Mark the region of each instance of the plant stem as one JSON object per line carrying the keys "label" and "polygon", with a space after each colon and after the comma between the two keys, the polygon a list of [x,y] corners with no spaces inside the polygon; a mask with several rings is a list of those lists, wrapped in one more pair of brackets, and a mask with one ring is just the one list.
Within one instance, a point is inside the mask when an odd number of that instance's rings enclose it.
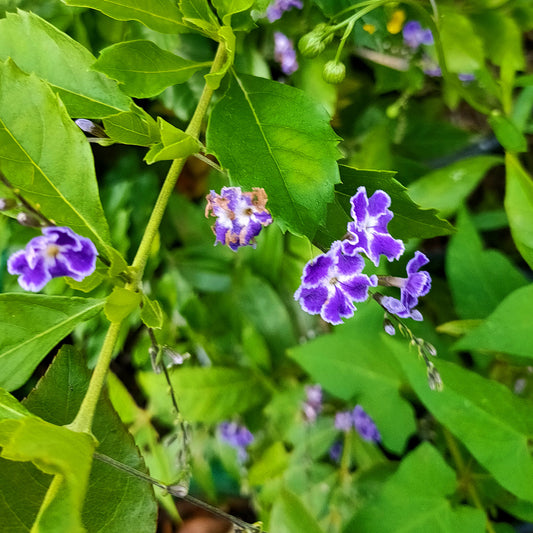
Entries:
{"label": "plant stem", "polygon": [[[135,291],[141,281],[154,239],[157,233],[165,210],[178,178],[185,163],[186,159],[182,158],[173,161],[165,180],[147,225],[132,265],[134,276],[131,282],[126,284],[126,288]],[[68,427],[73,430],[90,433],[96,407],[112,357],[122,322],[111,323],[106,336],[95,369],[90,379],[89,387],[74,421]],[[214,90],[206,84],[186,133],[198,139],[201,129],[201,125]],[[223,65],[226,55],[225,45],[222,41],[218,47],[216,55],[211,68],[211,73],[218,72]]]}

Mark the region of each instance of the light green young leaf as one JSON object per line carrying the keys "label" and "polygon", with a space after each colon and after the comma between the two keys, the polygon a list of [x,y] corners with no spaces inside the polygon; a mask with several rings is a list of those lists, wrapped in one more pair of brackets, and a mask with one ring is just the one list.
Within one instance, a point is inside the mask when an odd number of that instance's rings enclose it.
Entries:
{"label": "light green young leaf", "polygon": [[158,116],[158,123],[160,130],[161,138],[161,142],[153,145],[144,158],[148,165],[158,161],[185,158],[200,151],[202,145],[198,140],[162,119]]}
{"label": "light green young leaf", "polygon": [[224,64],[221,69],[216,72],[210,73],[205,75],[205,79],[208,86],[213,90],[218,89],[223,78],[226,74],[231,66],[233,65],[235,53],[236,38],[232,28],[229,26],[223,26],[217,30],[217,36],[225,45],[226,56]]}
{"label": "light green young leaf", "polygon": [[[496,250],[483,250],[482,242],[465,209],[459,212],[457,223],[458,232],[453,236],[447,249],[446,260],[446,272],[449,282],[457,313],[461,318],[468,319],[484,318],[495,309],[504,298],[515,290],[525,285],[527,281],[523,275],[504,254]],[[476,283],[471,283],[474,278]]]}
{"label": "light green young leaf", "polygon": [[282,490],[274,503],[270,519],[270,529],[279,533],[293,533],[299,531],[309,533],[324,533],[319,524],[310,512],[304,505],[300,498],[286,489]]}
{"label": "light green young leaf", "polygon": [[[253,372],[248,369],[219,367],[176,368],[170,375],[177,397],[180,408],[185,418],[192,422],[200,422],[211,423],[220,422],[264,403],[266,394],[264,388]],[[157,401],[156,396],[161,394],[161,390],[167,390],[166,382],[164,376],[151,373],[140,373],[139,378],[141,385],[145,392],[152,400]],[[165,399],[166,411],[170,408],[170,400]]]}
{"label": "light green young leaf", "polygon": [[135,20],[154,30],[164,33],[178,33],[184,30],[186,27],[182,22],[181,14],[174,0],[62,0],[66,5],[92,8],[100,11],[112,18],[119,20]]}
{"label": "light green young leaf", "polygon": [[533,267],[533,179],[521,165],[517,158],[510,154],[506,154],[506,189],[504,205],[508,217],[512,235],[514,242],[522,256],[532,269]]}
{"label": "light green young leaf", "polygon": [[10,394],[4,389],[0,388],[0,420],[11,419],[18,419],[33,415],[23,406],[23,405],[19,403],[17,399]]}
{"label": "light green young leaf", "polygon": [[0,294],[0,337],[2,341],[0,348],[0,387],[10,390],[14,390],[24,384],[39,363],[57,343],[72,331],[76,325],[94,316],[103,308],[104,300],[97,299],[13,293]]}
{"label": "light green young leaf", "polygon": [[442,216],[450,216],[460,207],[482,179],[490,168],[503,162],[502,158],[498,156],[485,155],[463,159],[445,167],[431,172],[410,184],[408,188],[409,196],[420,205],[429,205],[438,210]]}
{"label": "light green young leaf", "polygon": [[207,0],[179,0],[179,6],[183,16],[184,21],[195,27],[201,29],[208,36],[216,39],[216,37],[219,26],[218,20],[208,4]]}
{"label": "light green young leaf", "polygon": [[225,25],[230,26],[231,24],[231,15],[242,12],[247,10],[254,4],[254,0],[213,0],[213,4],[219,16]]}
{"label": "light green young leaf", "polygon": [[142,146],[148,146],[157,143],[160,139],[160,133],[155,120],[147,113],[142,109],[135,105],[131,111],[111,116],[104,119],[103,124],[106,133],[113,141],[121,143]]}
{"label": "light green young leaf", "polygon": [[141,319],[146,326],[155,329],[161,329],[163,322],[163,313],[160,306],[159,302],[156,300],[152,300],[144,294],[142,296],[142,306],[140,314]]}
{"label": "light green young leaf", "polygon": [[530,453],[529,443],[533,430],[533,409],[530,401],[519,398],[505,386],[497,382],[486,379],[455,364],[440,359],[435,363],[443,381],[443,390],[439,392],[431,390],[428,385],[424,365],[408,349],[403,340],[387,339],[387,344],[398,360],[405,372],[410,384],[422,402],[434,417],[457,437],[479,463],[492,474],[498,483],[518,497],[533,502],[533,488],[531,481],[533,474],[533,460]]}
{"label": "light green young leaf", "polygon": [[355,399],[365,407],[376,423],[382,435],[384,446],[397,453],[401,453],[409,437],[415,431],[415,421],[412,406],[399,394],[405,380],[400,368],[384,343],[384,334],[380,335],[376,333],[382,328],[383,314],[376,306],[358,309],[356,318],[337,328],[333,334],[322,336],[305,344],[289,350],[288,355],[294,360],[312,377],[313,381],[321,384],[328,392],[347,401]]}
{"label": "light green young leaf", "polygon": [[339,155],[337,148],[338,139],[329,124],[329,117],[323,108],[317,104],[304,92],[282,84],[265,79],[235,74],[227,93],[216,105],[211,115],[207,133],[207,147],[230,172],[232,182],[250,191],[252,187],[264,187],[269,199],[267,206],[276,218],[282,229],[312,238],[318,226],[325,222],[327,205],[334,197],[334,184],[339,182],[336,160]]}
{"label": "light green young leaf", "polygon": [[509,152],[527,152],[527,141],[525,136],[509,118],[503,115],[499,111],[495,111],[488,117],[488,121],[493,130],[496,137],[502,146]]}
{"label": "light green young leaf", "polygon": [[356,530],[361,533],[376,533],[384,531],[401,531],[407,533],[437,532],[442,533],[484,533],[486,518],[483,511],[465,506],[452,507],[446,496],[454,493],[456,486],[455,472],[447,464],[439,453],[428,443],[423,443],[403,459],[398,470],[389,478],[375,499],[357,513],[345,531]]}
{"label": "light green young leaf", "polygon": [[[504,299],[480,326],[470,331],[453,346],[455,350],[476,350],[505,353],[524,357],[533,358],[533,345],[528,340],[531,334],[531,318],[533,314],[533,283],[516,290]],[[493,284],[498,285],[499,281]]]}
{"label": "light green young leaf", "polygon": [[31,462],[40,470],[47,474],[59,476],[59,486],[55,494],[43,501],[39,514],[33,526],[33,530],[48,533],[63,531],[78,533],[86,532],[81,521],[81,516],[92,459],[92,455],[97,443],[89,434],[75,432],[63,427],[51,424],[35,416],[29,416],[16,420],[0,420],[0,445],[2,449],[0,457],[12,461]]}
{"label": "light green young leaf", "polygon": [[141,301],[141,294],[121,287],[115,287],[112,292],[107,298],[105,303],[104,310],[106,316],[110,322],[117,323],[122,321],[130,314],[137,309]]}
{"label": "light green young leaf", "polygon": [[109,242],[109,230],[99,198],[91,149],[80,129],[71,121],[62,103],[45,82],[35,76],[23,73],[12,61],[0,62],[0,77],[2,84],[0,91],[0,170],[28,201],[39,204],[42,212],[59,226],[68,226],[78,233],[90,238],[104,256]]}
{"label": "light green young leaf", "polygon": [[139,98],[147,98],[156,96],[169,86],[186,82],[198,70],[208,68],[212,62],[200,63],[188,60],[160,48],[153,42],[146,40],[136,40],[117,43],[102,50],[98,59],[93,66],[94,69],[121,83],[121,87],[126,94]]}
{"label": "light green young leaf", "polygon": [[[86,48],[67,35],[33,13],[18,11],[17,14],[7,13],[5,19],[0,20],[0,60],[11,58],[21,70],[27,73],[34,73],[49,84],[59,95],[71,117],[80,118],[101,118],[128,110],[134,102],[120,91],[116,82],[99,73],[89,70],[96,59]],[[28,113],[25,103],[21,101],[22,108]],[[27,115],[34,117],[34,122],[39,122],[35,115]]]}

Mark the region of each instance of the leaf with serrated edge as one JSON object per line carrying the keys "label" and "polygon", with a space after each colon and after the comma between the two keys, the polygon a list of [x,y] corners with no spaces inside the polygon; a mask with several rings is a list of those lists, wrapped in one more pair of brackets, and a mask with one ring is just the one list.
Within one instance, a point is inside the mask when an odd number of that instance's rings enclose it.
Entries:
{"label": "leaf with serrated edge", "polygon": [[131,96],[139,98],[146,98],[156,96],[169,86],[186,82],[198,70],[208,68],[212,62],[200,63],[188,60],[160,48],[153,42],[146,40],[136,40],[123,42],[112,45],[102,50],[93,68],[120,82],[124,92]]}
{"label": "leaf with serrated edge", "polygon": [[94,316],[103,308],[104,300],[83,298],[12,293],[0,294],[0,337],[2,341],[0,348],[0,386],[8,390],[13,390],[21,386],[29,377],[38,364],[58,342],[71,332],[76,325]]}
{"label": "leaf with serrated edge", "polygon": [[45,82],[35,76],[24,73],[9,59],[6,63],[0,62],[0,78],[2,82],[0,89],[0,168],[9,181],[15,186],[28,201],[39,204],[42,212],[60,226],[68,226],[74,231],[91,239],[100,251],[107,255],[105,250],[109,243],[109,230],[99,198],[91,149],[80,129],[71,121],[62,103]]}
{"label": "leaf with serrated edge", "polygon": [[313,236],[317,227],[325,221],[327,203],[334,199],[334,184],[339,182],[337,160],[339,153],[337,149],[338,138],[329,124],[329,117],[323,107],[316,103],[303,91],[269,80],[235,73],[230,86],[225,95],[214,108],[210,118],[207,134],[207,149],[215,154],[223,167],[229,170],[232,183],[250,191],[252,187],[263,187],[268,195],[267,207],[276,219],[281,228],[302,235]]}
{"label": "leaf with serrated edge", "polygon": [[134,102],[120,90],[117,83],[100,73],[89,70],[96,59],[86,48],[67,35],[33,13],[20,11],[16,14],[7,13],[5,19],[0,20],[0,60],[11,58],[21,70],[27,73],[34,73],[49,84],[59,94],[71,117],[100,118],[128,110]]}
{"label": "leaf with serrated edge", "polygon": [[181,14],[174,0],[61,0],[66,4],[72,6],[86,7],[98,10],[110,17],[119,20],[135,20],[145,25],[150,28],[163,33],[177,33],[187,28],[182,23]]}

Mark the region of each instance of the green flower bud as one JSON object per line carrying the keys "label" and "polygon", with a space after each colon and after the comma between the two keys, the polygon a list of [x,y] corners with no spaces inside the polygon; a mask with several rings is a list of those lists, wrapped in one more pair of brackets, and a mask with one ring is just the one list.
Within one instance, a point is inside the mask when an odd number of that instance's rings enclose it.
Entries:
{"label": "green flower bud", "polygon": [[328,83],[335,84],[339,84],[344,80],[346,73],[346,69],[344,64],[336,61],[332,60],[326,63],[323,70],[322,75],[323,79]]}
{"label": "green flower bud", "polygon": [[325,23],[322,23],[317,25],[313,31],[315,31],[320,37],[324,45],[328,45],[333,39],[334,35],[333,32],[328,34],[329,35],[325,36],[323,35],[329,30],[329,26]]}
{"label": "green flower bud", "polygon": [[321,53],[325,50],[325,44],[317,34],[313,31],[307,34],[306,34],[299,40],[298,47],[300,52],[304,57],[311,58],[317,57]]}

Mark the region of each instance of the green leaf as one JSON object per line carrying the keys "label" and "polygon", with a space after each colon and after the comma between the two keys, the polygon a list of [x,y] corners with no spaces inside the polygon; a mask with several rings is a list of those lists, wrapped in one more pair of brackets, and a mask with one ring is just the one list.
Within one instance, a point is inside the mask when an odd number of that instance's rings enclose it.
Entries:
{"label": "green leaf", "polygon": [[0,91],[0,168],[9,181],[15,186],[28,201],[39,204],[42,212],[59,226],[68,226],[76,232],[90,238],[103,254],[109,242],[109,231],[99,198],[91,149],[82,132],[69,118],[63,105],[47,84],[33,75],[26,75],[9,59],[6,63],[0,62],[0,77],[2,84]]}
{"label": "green leaf", "polygon": [[216,37],[219,26],[217,19],[206,0],[180,0],[179,5],[184,21],[188,23],[193,27],[201,29],[207,36]]}
{"label": "green leaf", "polygon": [[324,533],[321,527],[302,502],[299,497],[286,489],[282,489],[274,504],[271,515],[269,529],[278,533],[293,533],[299,531],[309,533]]}
{"label": "green leaf", "polygon": [[247,10],[254,4],[254,0],[213,0],[213,4],[219,16],[225,25],[230,26],[231,24],[231,15],[242,12]]}
{"label": "green leaf", "polygon": [[[0,20],[0,61],[10,57],[20,69],[27,73],[33,73],[50,84],[51,88],[58,93],[71,117],[100,118],[128,110],[133,102],[119,90],[117,83],[98,73],[89,69],[96,59],[86,48],[35,14],[18,10],[18,14],[8,13],[5,19]],[[32,114],[35,123],[38,119]]]}
{"label": "green leaf", "polygon": [[[45,499],[34,524],[32,530],[44,532],[69,531],[76,533],[85,533],[81,520],[81,512],[84,502],[87,483],[91,466],[92,456],[96,441],[88,434],[75,432],[63,427],[59,427],[34,416],[30,416],[16,420],[0,420],[0,444],[3,448],[0,457],[12,461],[31,462],[44,473],[56,476],[57,487],[55,492]],[[10,490],[17,490],[16,486]]]}
{"label": "green leaf", "polygon": [[142,109],[137,106],[133,106],[132,111],[118,114],[108,117],[103,120],[103,124],[106,134],[113,140],[120,143],[142,146],[148,146],[154,144],[160,140],[160,133],[156,121],[147,113]]}
{"label": "green leaf", "polygon": [[[263,404],[265,400],[265,391],[262,385],[253,372],[248,369],[241,369],[221,367],[187,368],[177,368],[171,373],[170,378],[177,396],[179,405],[184,417],[191,422],[200,422],[213,423],[222,421],[253,408]],[[149,397],[154,398],[167,388],[164,376],[151,373],[141,373],[139,377],[141,386]],[[170,399],[165,404],[170,408]]]}
{"label": "green leaf", "polygon": [[17,399],[10,394],[5,390],[0,388],[0,420],[11,419],[18,419],[33,415],[23,406],[23,405],[19,403]]}
{"label": "green leaf", "polygon": [[288,465],[290,455],[286,450],[284,445],[281,441],[277,441],[267,448],[260,458],[255,460],[248,472],[248,480],[251,485],[263,485],[270,480],[283,474]]}
{"label": "green leaf", "polygon": [[221,68],[216,72],[211,72],[205,75],[206,85],[213,90],[217,90],[219,87],[222,80],[234,62],[236,39],[234,32],[230,26],[223,26],[217,30],[217,35],[220,41],[224,43],[226,55],[225,61]]}
{"label": "green leaf", "polygon": [[533,358],[533,346],[528,340],[531,333],[531,318],[533,311],[533,284],[516,290],[504,299],[479,327],[472,330],[454,345],[455,350],[476,350],[505,353],[524,357]]}
{"label": "green leaf", "polygon": [[488,117],[488,121],[501,145],[509,152],[527,152],[527,141],[525,137],[511,120],[503,115],[498,111],[493,111],[491,115]]}
{"label": "green leaf", "polygon": [[533,431],[533,411],[531,402],[519,398],[503,385],[497,382],[489,380],[449,362],[440,359],[435,363],[443,381],[443,390],[439,392],[429,389],[422,362],[410,352],[403,341],[388,340],[388,344],[403,368],[411,385],[424,405],[439,422],[445,426],[460,440],[473,456],[502,486],[522,499],[533,501],[533,488],[531,481],[533,474],[533,460],[530,453],[529,441]]}
{"label": "green leaf", "polygon": [[174,0],[62,0],[66,4],[72,6],[89,7],[100,11],[112,18],[119,20],[135,20],[154,30],[164,33],[178,33],[182,31],[186,28],[182,22],[181,14]]}
{"label": "green leaf", "polygon": [[106,316],[110,322],[117,323],[122,321],[130,314],[137,309],[141,301],[141,294],[121,287],[115,287],[112,292],[107,298],[105,303],[104,310]]}
{"label": "green leaf", "polygon": [[172,85],[183,83],[199,70],[210,66],[211,62],[200,63],[188,60],[160,48],[153,42],[146,40],[137,40],[118,43],[103,49],[93,68],[120,82],[125,93],[131,96],[139,98],[147,98],[159,95],[163,90]]}
{"label": "green leaf", "polygon": [[456,476],[454,470],[449,467],[440,454],[428,443],[423,443],[403,459],[397,471],[386,482],[376,498],[355,515],[345,531],[357,531],[361,533],[376,533],[384,531],[401,531],[407,533],[425,533],[429,531],[443,533],[484,533],[486,519],[484,511],[465,506],[452,507],[446,496],[454,493],[456,486]]}
{"label": "green leaf", "polygon": [[430,205],[439,211],[442,216],[450,216],[460,207],[483,178],[489,169],[503,162],[502,157],[489,155],[466,158],[429,173],[410,184],[408,189],[409,195],[415,202],[421,205]]}
{"label": "green leaf", "polygon": [[[482,41],[475,33],[471,21],[465,16],[460,14],[452,8],[447,8],[443,6],[440,12],[440,37],[444,51],[447,65],[449,71],[455,73],[470,73],[482,67],[484,58]],[[464,38],[468,35],[468,39]]]}
{"label": "green leaf", "polygon": [[0,350],[0,387],[10,390],[14,390],[24,384],[38,364],[58,342],[71,332],[76,325],[96,315],[103,308],[104,300],[83,298],[29,294],[7,294],[0,294],[0,336],[2,343]]}
{"label": "green leaf", "polygon": [[510,154],[506,154],[506,189],[504,205],[508,217],[513,239],[520,253],[532,269],[533,267],[533,179],[525,170],[521,165],[517,158]]}
{"label": "green leaf", "polygon": [[298,363],[311,377],[314,381],[321,384],[328,392],[347,401],[356,398],[358,403],[362,403],[374,420],[382,435],[384,446],[397,453],[402,452],[408,438],[415,431],[415,421],[412,407],[400,394],[404,379],[402,372],[384,343],[383,338],[386,334],[377,334],[382,327],[383,313],[377,307],[360,309],[353,320],[336,328],[334,333],[322,336],[301,346],[289,350],[288,355]]}
{"label": "green leaf", "polygon": [[[509,294],[527,283],[526,279],[504,254],[496,250],[483,250],[482,242],[466,210],[462,209],[459,213],[457,224],[458,232],[452,238],[447,249],[446,260],[446,270],[457,313],[461,318],[468,319],[485,318]],[[474,278],[476,283],[471,283]]]}
{"label": "green leaf", "polygon": [[334,184],[339,182],[336,160],[339,154],[336,147],[338,139],[329,124],[329,117],[324,109],[303,92],[283,84],[260,78],[235,74],[226,95],[221,99],[212,111],[207,133],[207,147],[230,172],[232,182],[248,190],[254,187],[264,187],[269,199],[267,206],[283,229],[312,238],[318,226],[325,222],[327,205],[334,197]]}
{"label": "green leaf", "polygon": [[[104,463],[93,461],[85,504],[83,509],[82,520],[89,533],[120,533],[130,530],[136,533],[151,533],[155,532],[156,507],[151,486],[147,483],[115,469]],[[71,422],[75,416],[86,392],[89,380],[89,373],[81,357],[70,347],[64,346],[42,380],[24,403],[34,413],[59,426]],[[3,519],[3,526],[15,533],[29,531],[51,479],[30,465],[0,459],[0,491],[4,497],[0,502],[0,515]],[[147,472],[129,433],[120,422],[109,401],[104,393],[98,403],[92,430],[99,443],[97,451],[140,471]],[[60,528],[51,531],[71,531],[70,527]]]}
{"label": "green leaf", "polygon": [[[411,199],[405,187],[394,179],[395,172],[368,170],[359,170],[344,165],[340,166],[342,184],[336,186],[336,196],[341,206],[349,218],[346,220],[351,220],[350,211],[351,207],[350,198],[356,193],[359,186],[365,186],[369,198],[378,189],[384,190],[391,198],[391,209],[395,216],[387,226],[392,235],[403,240],[413,237],[426,238],[452,233],[453,227],[445,220],[438,217],[435,209],[422,208]],[[336,238],[342,238],[341,234]]]}
{"label": "green leaf", "polygon": [[162,119],[158,116],[158,123],[161,134],[161,142],[154,145],[148,152],[144,158],[148,165],[158,161],[185,158],[195,153],[199,152],[202,146],[198,140]]}
{"label": "green leaf", "polygon": [[163,324],[163,313],[160,306],[159,302],[156,300],[152,300],[144,294],[142,296],[142,306],[140,314],[141,319],[146,326],[155,329],[160,329]]}

